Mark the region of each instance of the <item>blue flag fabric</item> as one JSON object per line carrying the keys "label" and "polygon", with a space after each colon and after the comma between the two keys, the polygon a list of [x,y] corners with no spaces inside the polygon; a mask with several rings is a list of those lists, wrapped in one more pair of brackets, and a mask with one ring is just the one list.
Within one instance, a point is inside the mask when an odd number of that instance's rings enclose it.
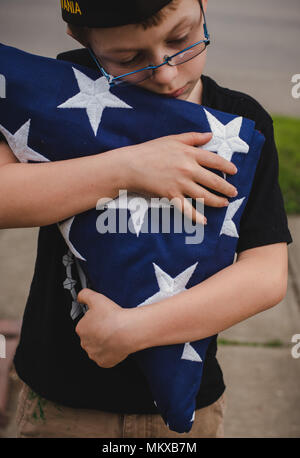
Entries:
{"label": "blue flag fabric", "polygon": [[[240,221],[250,193],[257,164],[265,137],[255,129],[255,123],[251,120],[184,101],[162,97],[138,87],[110,88],[105,78],[99,76],[98,71],[71,63],[29,54],[11,47],[0,45],[0,73],[5,84],[5,93],[0,100],[0,129],[17,158],[22,162],[40,162],[61,160],[95,154],[151,140],[159,137],[193,131],[204,132],[213,131],[213,138],[204,148],[231,160],[238,168],[238,174],[228,176],[213,169],[209,169],[238,188],[238,197],[229,199],[230,205],[224,208],[204,207],[208,223],[204,230],[199,224],[187,227],[181,218],[181,231],[176,225],[183,214],[174,206],[123,190],[119,196],[107,203],[63,221],[58,224],[81,275],[88,279],[91,288],[105,295],[123,307],[142,307],[180,293],[198,284],[233,263],[239,235]],[[207,347],[212,339],[210,335],[204,339],[172,345],[147,348],[133,355],[145,375],[158,410],[168,428],[180,433],[191,431],[195,416],[195,398],[200,386]],[[73,296],[72,318],[78,317],[85,307],[77,303]],[[73,286],[71,278],[67,278],[64,287],[71,290]],[[64,263],[73,262],[66,256]]]}

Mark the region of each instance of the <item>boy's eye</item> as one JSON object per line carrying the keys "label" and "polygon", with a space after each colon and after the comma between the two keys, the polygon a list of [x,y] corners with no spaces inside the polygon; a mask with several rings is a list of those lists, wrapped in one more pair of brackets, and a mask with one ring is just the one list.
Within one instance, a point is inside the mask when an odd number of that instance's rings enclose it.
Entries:
{"label": "boy's eye", "polygon": [[118,63],[122,66],[129,66],[133,64],[135,64],[135,65],[142,60],[142,56],[139,54],[137,54],[137,55],[130,59],[125,61],[119,61]]}
{"label": "boy's eye", "polygon": [[[139,56],[138,55],[133,58],[129,60],[125,61],[121,61],[120,64],[124,66],[127,66],[135,63],[139,60]],[[177,39],[171,40],[167,43],[175,43],[177,44],[182,43],[187,40],[188,36],[189,35],[182,37]]]}
{"label": "boy's eye", "polygon": [[184,36],[184,37],[176,39],[169,41],[169,43],[180,43],[185,41],[188,37],[189,36]]}
{"label": "boy's eye", "polygon": [[127,61],[120,62],[121,65],[129,65],[135,62],[136,62],[137,58],[136,55],[135,57]]}

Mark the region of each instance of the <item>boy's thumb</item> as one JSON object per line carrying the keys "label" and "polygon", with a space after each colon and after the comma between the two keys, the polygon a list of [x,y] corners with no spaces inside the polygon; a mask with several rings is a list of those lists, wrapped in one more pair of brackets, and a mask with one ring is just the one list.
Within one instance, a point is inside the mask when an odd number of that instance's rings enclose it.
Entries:
{"label": "boy's thumb", "polygon": [[97,293],[94,291],[88,288],[83,288],[79,293],[77,297],[77,301],[88,306],[90,309],[93,305],[93,301],[95,300]]}

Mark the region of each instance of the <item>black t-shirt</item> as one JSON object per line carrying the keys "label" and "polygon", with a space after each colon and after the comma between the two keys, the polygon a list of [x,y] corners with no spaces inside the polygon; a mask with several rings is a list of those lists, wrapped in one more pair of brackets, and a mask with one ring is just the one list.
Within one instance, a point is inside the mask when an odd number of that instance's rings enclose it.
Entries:
{"label": "black t-shirt", "polygon": [[[46,398],[74,408],[88,408],[121,413],[157,413],[147,382],[131,355],[113,368],[102,368],[89,358],[80,345],[80,340],[74,330],[81,316],[75,320],[71,320],[72,297],[64,282],[70,277],[77,281],[75,288],[77,292],[82,288],[75,263],[68,272],[62,258],[68,253],[68,248],[56,224],[40,228],[38,241],[36,265],[24,315],[20,341],[14,360],[16,370],[21,379],[35,391]],[[282,242],[291,243],[292,239],[288,228],[282,195],[278,182],[278,156],[274,140],[272,119],[264,109],[250,96],[221,87],[209,77],[202,75],[203,89],[203,105],[219,110],[243,116],[255,120],[257,129],[265,135],[266,139],[256,171],[250,195],[241,220],[237,253],[255,247]],[[196,409],[204,407],[216,401],[225,389],[222,372],[216,358],[217,348],[217,336],[214,337],[208,349],[204,365],[202,382],[196,400]],[[61,54],[57,58],[80,64],[96,67],[85,48]]]}

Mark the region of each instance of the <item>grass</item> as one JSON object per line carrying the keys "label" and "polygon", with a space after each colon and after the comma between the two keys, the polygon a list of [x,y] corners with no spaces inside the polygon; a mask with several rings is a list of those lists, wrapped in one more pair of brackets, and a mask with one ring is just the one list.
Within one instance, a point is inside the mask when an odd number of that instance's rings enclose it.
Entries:
{"label": "grass", "polygon": [[279,160],[279,181],[284,199],[286,212],[289,214],[300,214],[300,119],[275,115],[273,116],[274,125],[275,139],[278,150]]}
{"label": "grass", "polygon": [[272,340],[260,343],[261,342],[246,342],[231,340],[226,339],[218,338],[218,345],[237,346],[242,346],[261,347],[276,348],[280,347],[284,347],[285,345],[281,340],[277,339]]}

